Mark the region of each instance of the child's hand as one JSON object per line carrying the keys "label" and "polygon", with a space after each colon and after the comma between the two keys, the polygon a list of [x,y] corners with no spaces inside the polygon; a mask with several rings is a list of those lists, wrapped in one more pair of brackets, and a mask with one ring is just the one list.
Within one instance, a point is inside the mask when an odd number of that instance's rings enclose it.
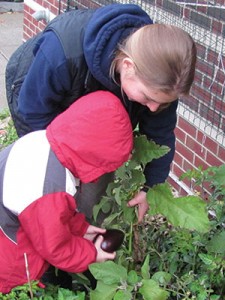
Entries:
{"label": "child's hand", "polygon": [[95,243],[94,242],[97,252],[96,262],[103,262],[107,260],[111,260],[115,259],[116,253],[116,252],[111,253],[103,251],[101,248],[101,244],[103,240],[103,236],[99,235],[97,239]]}
{"label": "child's hand", "polygon": [[95,226],[89,225],[89,227],[87,229],[86,234],[85,232],[84,238],[89,239],[87,240],[93,241],[97,234],[102,234],[106,232],[106,229],[100,228]]}

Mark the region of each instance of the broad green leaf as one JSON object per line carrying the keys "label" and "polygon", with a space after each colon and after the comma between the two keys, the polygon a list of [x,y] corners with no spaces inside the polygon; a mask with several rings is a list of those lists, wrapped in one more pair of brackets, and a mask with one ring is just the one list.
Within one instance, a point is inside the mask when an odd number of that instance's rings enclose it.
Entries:
{"label": "broad green leaf", "polygon": [[215,262],[215,257],[211,255],[207,254],[200,253],[199,255],[198,253],[198,255],[202,261],[203,261],[205,265],[213,267],[213,268],[217,266]]}
{"label": "broad green leaf", "polygon": [[130,159],[127,169],[131,170],[134,169],[136,169],[137,167],[140,168],[141,167],[138,161],[134,161],[133,158],[131,161]]}
{"label": "broad green leaf", "polygon": [[169,283],[171,279],[172,276],[170,276],[172,275],[166,272],[160,271],[158,272],[157,272],[150,278],[152,279],[159,283],[160,285],[164,285]]}
{"label": "broad green leaf", "polygon": [[84,300],[85,298],[85,293],[83,292],[84,293],[80,293],[76,295],[75,296],[75,292],[72,291],[67,289],[61,288],[59,288],[58,291],[58,298],[56,299],[61,300]]}
{"label": "broad green leaf", "polygon": [[133,184],[137,184],[138,182],[139,186],[140,186],[144,184],[146,180],[146,179],[143,173],[143,170],[139,169],[134,169],[132,170],[131,171],[131,180],[130,178],[129,183],[132,187]]}
{"label": "broad green leaf", "polygon": [[132,300],[132,296],[131,292],[124,290],[118,290],[115,295],[113,299],[114,300]]}
{"label": "broad green leaf", "polygon": [[102,282],[98,282],[97,285],[96,289],[94,291],[90,291],[90,300],[112,300],[115,294],[118,287],[116,284],[111,284],[109,285]]}
{"label": "broad green leaf", "polygon": [[137,283],[139,279],[136,271],[135,270],[131,270],[128,274],[128,279],[127,277],[128,284],[129,284],[133,285]]}
{"label": "broad green leaf", "polygon": [[163,184],[159,184],[150,189],[147,193],[147,199],[151,209],[150,209],[149,213],[152,215],[160,214],[164,215],[167,219],[172,225],[191,230],[196,230],[203,233],[209,231],[209,221],[207,212],[206,207],[206,203],[200,198],[196,196],[190,196],[174,198],[168,183]]}
{"label": "broad green leaf", "polygon": [[225,255],[225,231],[223,231],[219,233],[216,233],[208,243],[206,247],[209,252],[215,253],[219,253]]}
{"label": "broad green leaf", "polygon": [[159,285],[153,280],[149,279],[147,280],[143,280],[142,283],[143,283],[139,291],[142,295],[144,299],[145,300],[164,300],[168,299],[169,295],[170,294],[166,291],[160,288]]}
{"label": "broad green leaf", "polygon": [[213,181],[218,184],[222,186],[223,185],[225,185],[225,164],[224,164],[220,166],[215,168],[214,166],[213,170],[214,174],[213,175]]}
{"label": "broad green leaf", "polygon": [[112,195],[112,192],[115,186],[115,183],[114,182],[110,182],[107,187],[106,192],[107,195]]}
{"label": "broad green leaf", "polygon": [[77,293],[77,297],[76,300],[85,300],[86,298],[85,292],[83,292],[78,294]]}
{"label": "broad green leaf", "polygon": [[115,199],[118,205],[121,205],[121,194],[120,196],[122,186],[120,186],[118,187],[113,190]]}
{"label": "broad green leaf", "polygon": [[127,178],[127,169],[126,164],[123,164],[122,166],[117,169],[115,173],[116,177],[117,178],[118,178],[122,179]]}
{"label": "broad green leaf", "polygon": [[112,261],[107,261],[103,263],[94,263],[89,266],[89,268],[94,277],[98,280],[100,280],[104,282],[106,284],[112,284],[119,283],[122,281],[126,281],[127,279],[127,270],[122,266],[117,265],[117,264]]}
{"label": "broad green leaf", "polygon": [[107,212],[108,214],[111,208],[111,205],[109,201],[107,202],[105,202],[104,205],[102,205],[101,209],[103,213],[107,214]]}
{"label": "broad green leaf", "polygon": [[134,152],[132,158],[132,160],[134,160],[144,165],[144,166],[149,162],[153,160],[161,157],[168,153],[170,150],[170,148],[166,146],[161,146],[152,141],[149,141],[145,135],[143,135],[135,138],[134,143]]}
{"label": "broad green leaf", "polygon": [[143,279],[148,279],[150,278],[149,269],[149,259],[150,261],[149,256],[149,254],[148,254],[145,259],[144,263],[141,268],[141,272]]}
{"label": "broad green leaf", "polygon": [[106,227],[110,225],[111,225],[112,221],[117,218],[120,214],[120,212],[112,214],[111,214],[105,219],[104,220],[103,224],[104,226],[102,227]]}
{"label": "broad green leaf", "polygon": [[123,201],[121,206],[124,216],[124,221],[125,221],[129,223],[135,223],[133,222],[137,220],[137,217],[135,213],[135,207],[129,207],[127,206],[127,202]]}
{"label": "broad green leaf", "polygon": [[220,300],[221,299],[220,295],[210,295],[210,300]]}
{"label": "broad green leaf", "polygon": [[95,221],[97,220],[97,216],[98,216],[100,209],[101,211],[103,207],[109,203],[109,198],[107,197],[102,197],[101,202],[100,200],[99,204],[96,204],[93,209],[93,217]]}

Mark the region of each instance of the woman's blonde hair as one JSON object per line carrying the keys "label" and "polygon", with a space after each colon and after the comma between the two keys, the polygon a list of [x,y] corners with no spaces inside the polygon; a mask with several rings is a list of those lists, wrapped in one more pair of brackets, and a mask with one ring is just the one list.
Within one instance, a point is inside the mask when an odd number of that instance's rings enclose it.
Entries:
{"label": "woman's blonde hair", "polygon": [[135,65],[136,74],[143,83],[148,86],[166,93],[175,93],[178,95],[188,94],[194,79],[196,59],[196,47],[194,41],[188,33],[181,29],[175,26],[162,24],[154,24],[144,26],[133,33],[119,45],[114,59],[111,65],[110,74],[115,81],[115,76],[118,64],[123,58],[127,57],[131,58]]}

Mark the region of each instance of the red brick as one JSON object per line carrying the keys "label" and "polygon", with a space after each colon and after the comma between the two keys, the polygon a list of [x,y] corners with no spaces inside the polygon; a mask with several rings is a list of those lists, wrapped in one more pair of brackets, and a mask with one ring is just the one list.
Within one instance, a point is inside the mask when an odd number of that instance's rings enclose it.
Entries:
{"label": "red brick", "polygon": [[218,83],[217,81],[212,82],[212,80],[206,77],[204,77],[203,84],[203,85],[209,89],[211,93],[214,93],[218,98],[218,95],[222,95],[222,93],[223,85]]}
{"label": "red brick", "polygon": [[[218,96],[213,96],[212,100],[212,104],[214,108],[215,109],[219,111],[220,113],[221,116],[221,113],[225,113],[225,102],[222,101],[222,99],[218,99]],[[217,84],[218,90],[219,93],[220,88]]]}
{"label": "red brick", "polygon": [[176,151],[187,160],[191,162],[193,161],[194,154],[192,150],[191,152],[191,149],[188,149],[186,145],[182,144],[178,141],[177,140],[176,147]]}
{"label": "red brick", "polygon": [[224,0],[216,0],[216,4],[218,5],[221,4],[219,5],[224,5]]}
{"label": "red brick", "polygon": [[196,43],[197,49],[197,55],[201,58],[199,59],[204,59],[207,52],[206,46],[205,48],[202,44]]}
{"label": "red brick", "polygon": [[[203,82],[205,81],[203,80],[204,78],[202,73],[197,70],[195,72],[195,78],[194,79],[195,83],[199,83],[199,85]],[[211,84],[211,79],[210,82]]]}
{"label": "red brick", "polygon": [[182,169],[178,166],[175,164],[174,165],[174,172],[173,172],[179,179],[180,177],[184,172],[183,169]]}
{"label": "red brick", "polygon": [[174,162],[182,168],[183,168],[183,158],[180,154],[180,153],[176,151],[175,154],[173,162]]}
{"label": "red brick", "polygon": [[213,191],[211,185],[210,187],[211,183],[209,182],[205,182],[204,181],[203,186],[204,191],[202,196],[206,201],[207,199],[209,194],[212,194]]}
{"label": "red brick", "polygon": [[201,166],[201,168],[202,166],[204,170],[208,168],[210,166],[206,161],[201,159],[200,157],[196,155],[194,159],[194,164],[197,168]]}
{"label": "red brick", "polygon": [[163,4],[163,0],[156,0],[156,5],[160,7],[162,7]]}
{"label": "red brick", "polygon": [[[198,99],[204,101],[204,105],[206,105],[210,103],[212,96],[211,92],[209,90],[208,92],[208,87],[200,87],[196,85],[195,85],[192,90],[192,95]],[[198,102],[200,104],[202,103],[200,102],[202,101]]]}
{"label": "red brick", "polygon": [[202,13],[205,14],[207,13],[207,7],[203,6],[197,6],[197,11]]}
{"label": "red brick", "polygon": [[184,160],[183,164],[183,168],[184,172],[188,172],[186,171],[191,170],[195,169],[195,165],[194,167],[193,162],[190,162],[186,160]]}
{"label": "red brick", "polygon": [[218,158],[221,159],[225,164],[225,148],[221,146],[219,146],[218,149]]}
{"label": "red brick", "polygon": [[220,166],[223,162],[216,156],[208,151],[207,152],[206,157],[206,161],[209,165],[214,166]]}
{"label": "red brick", "polygon": [[[33,34],[32,30],[29,30],[31,29],[27,27],[26,29],[25,36],[26,37],[31,38],[29,37],[33,36]],[[26,39],[27,41],[27,38]]]}
{"label": "red brick", "polygon": [[193,137],[197,137],[196,136],[197,129],[192,125],[187,122],[187,121],[180,117],[178,121],[178,125],[177,127],[181,129],[188,134]]}
{"label": "red brick", "polygon": [[[54,15],[58,15],[59,11],[58,13],[58,7],[54,6],[51,6],[50,10]],[[61,10],[61,12],[62,12],[62,11]]]}
{"label": "red brick", "polygon": [[172,162],[170,168],[170,170],[173,174],[174,172],[174,168],[173,170],[174,163]]}
{"label": "red brick", "polygon": [[186,196],[187,194],[188,193],[184,191],[180,185],[171,178],[169,177],[167,181],[168,181],[168,182],[175,190],[178,194],[178,196]]}
{"label": "red brick", "polygon": [[197,134],[197,139],[200,144],[202,144],[202,146],[216,155],[218,154],[218,143],[214,140],[200,131],[198,131]]}
{"label": "red brick", "polygon": [[214,67],[210,65],[206,62],[202,60],[197,60],[196,68],[202,72],[202,73],[211,77],[212,78],[213,78],[214,72]]}
{"label": "red brick", "polygon": [[211,28],[213,33],[217,34],[221,34],[222,32],[223,26],[222,28],[222,23],[217,21],[218,20],[213,19],[212,22],[212,26]]}
{"label": "red brick", "polygon": [[[217,74],[216,72],[216,76],[215,80],[220,83],[223,84],[224,84],[224,70],[223,72],[222,68],[219,68]],[[221,67],[221,63],[220,66]]]}
{"label": "red brick", "polygon": [[179,189],[179,185],[170,177],[168,177],[167,181],[171,186],[175,188],[176,191],[180,190]]}
{"label": "red brick", "polygon": [[205,150],[199,142],[195,139],[194,139],[191,137],[187,135],[186,142],[187,147],[191,149],[195,154],[197,154],[202,157],[205,157],[205,152],[206,152]]}
{"label": "red brick", "polygon": [[208,48],[207,61],[207,62],[215,64],[219,63],[218,62],[218,58],[219,54],[216,52],[209,49]]}
{"label": "red brick", "polygon": [[24,18],[26,18],[31,24],[33,22],[33,18],[30,13],[26,13],[25,15],[24,13]]}
{"label": "red brick", "polygon": [[185,143],[186,138],[186,134],[180,127],[176,127],[175,130],[176,139],[184,143]]}
{"label": "red brick", "polygon": [[188,194],[185,190],[181,189],[180,188],[179,195],[180,197],[184,197],[188,195]]}

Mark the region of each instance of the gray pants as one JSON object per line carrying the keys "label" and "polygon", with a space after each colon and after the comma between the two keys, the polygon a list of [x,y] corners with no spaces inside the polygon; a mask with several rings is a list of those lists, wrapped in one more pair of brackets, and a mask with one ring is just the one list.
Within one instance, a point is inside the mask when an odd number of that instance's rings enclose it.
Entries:
{"label": "gray pants", "polygon": [[[103,175],[96,183],[92,183],[82,184],[80,189],[75,196],[79,211],[85,214],[87,221],[94,225],[93,214],[93,209],[94,205],[98,204],[103,196],[106,194],[106,190],[109,183],[113,181],[114,177],[114,172]],[[101,225],[104,219],[107,215],[101,212],[100,212],[97,218],[97,224],[95,225]]]}

